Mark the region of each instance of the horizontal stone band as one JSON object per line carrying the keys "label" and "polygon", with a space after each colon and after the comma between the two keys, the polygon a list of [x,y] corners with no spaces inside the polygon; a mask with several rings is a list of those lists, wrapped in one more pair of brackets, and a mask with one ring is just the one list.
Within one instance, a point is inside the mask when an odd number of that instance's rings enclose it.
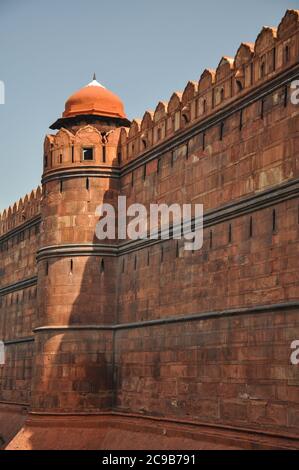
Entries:
{"label": "horizontal stone band", "polygon": [[112,330],[112,331],[124,329],[130,329],[153,326],[174,323],[182,322],[199,321],[212,318],[246,315],[258,313],[275,312],[283,310],[292,309],[298,310],[299,315],[299,299],[298,300],[282,303],[255,306],[251,307],[245,307],[237,309],[230,309],[219,311],[215,311],[191,314],[192,315],[181,315],[165,318],[120,324],[94,325],[55,325],[38,327],[33,330],[35,333],[39,333],[51,331],[92,330]]}
{"label": "horizontal stone band", "polygon": [[37,275],[33,277],[29,278],[0,288],[0,296],[6,295],[15,291],[17,291],[33,286],[37,284]]}
{"label": "horizontal stone band", "polygon": [[[299,197],[299,179],[294,179],[275,187],[261,192],[250,197],[244,198],[236,203],[230,203],[225,205],[220,209],[208,211],[204,214],[203,227],[206,228],[258,210],[260,210],[292,198]],[[163,242],[160,237],[161,232],[158,232],[158,239],[151,239],[131,240],[118,243],[113,245],[108,243],[102,244],[75,244],[57,245],[44,247],[37,252],[37,260],[39,261],[50,258],[69,256],[119,256],[149,247],[155,244]],[[179,225],[170,227],[169,233],[172,239],[172,233],[179,229]],[[194,222],[190,225],[194,228]]]}

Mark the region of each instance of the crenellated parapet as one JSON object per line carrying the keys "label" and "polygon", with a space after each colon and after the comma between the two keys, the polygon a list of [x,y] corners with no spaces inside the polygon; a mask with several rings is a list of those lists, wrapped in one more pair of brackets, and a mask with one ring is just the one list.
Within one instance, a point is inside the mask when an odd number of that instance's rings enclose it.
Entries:
{"label": "crenellated parapet", "polygon": [[299,10],[287,10],[277,28],[263,26],[254,43],[241,43],[234,58],[223,56],[215,70],[204,70],[200,77],[199,81],[189,81],[183,92],[174,92],[168,102],[159,102],[154,112],[147,110],[141,120],[134,119],[128,132],[122,131],[120,141],[120,151],[123,164],[134,159],[151,148],[178,133],[197,122],[204,119],[252,91],[274,77],[296,64],[299,56]]}
{"label": "crenellated parapet", "polygon": [[41,198],[42,194],[40,185],[38,188],[32,191],[23,198],[22,198],[16,203],[3,211],[0,215],[0,236],[4,235],[14,229],[24,224],[40,214],[40,206]]}

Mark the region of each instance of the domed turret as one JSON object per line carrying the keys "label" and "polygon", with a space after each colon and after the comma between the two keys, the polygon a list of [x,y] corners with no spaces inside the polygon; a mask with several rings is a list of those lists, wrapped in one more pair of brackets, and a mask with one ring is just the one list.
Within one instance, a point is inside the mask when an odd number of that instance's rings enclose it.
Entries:
{"label": "domed turret", "polygon": [[119,97],[107,89],[96,80],[94,75],[94,79],[87,85],[72,95],[66,102],[63,117],[70,117],[80,115],[89,115],[87,114],[122,118],[126,117],[123,104]]}
{"label": "domed turret", "polygon": [[77,121],[83,117],[89,122],[96,120],[111,119],[116,120],[121,126],[128,126],[130,124],[126,117],[123,103],[119,97],[99,83],[94,75],[93,80],[88,84],[76,92],[68,98],[65,104],[65,109],[62,115],[62,118],[58,119],[54,124],[49,127],[52,129],[59,129],[69,123],[71,124]]}
{"label": "domed turret", "polygon": [[[44,149],[44,170],[42,180],[43,197],[41,211],[42,228],[38,255],[38,304],[35,328],[37,350],[32,391],[32,409],[37,412],[74,413],[86,410],[96,413],[109,410],[113,401],[112,353],[108,346],[112,344],[112,329],[103,329],[101,325],[113,325],[116,321],[116,280],[118,273],[118,260],[109,240],[98,241],[95,234],[99,216],[96,211],[96,207],[107,202],[116,208],[120,191],[119,166],[119,144],[121,129],[130,123],[125,117],[123,104],[118,97],[98,83],[95,77],[92,82],[74,94],[67,100],[63,115],[51,128],[60,130],[46,137]],[[80,355],[80,361],[75,365],[72,360],[77,351]],[[67,371],[62,384],[60,375],[62,368]]]}

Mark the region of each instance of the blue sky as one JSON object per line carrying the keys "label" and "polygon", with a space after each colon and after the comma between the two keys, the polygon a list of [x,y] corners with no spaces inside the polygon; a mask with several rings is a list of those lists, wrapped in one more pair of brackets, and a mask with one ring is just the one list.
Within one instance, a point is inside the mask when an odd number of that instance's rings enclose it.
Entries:
{"label": "blue sky", "polygon": [[98,81],[122,97],[129,118],[142,117],[146,109],[154,109],[159,100],[168,100],[174,90],[183,90],[188,80],[197,80],[205,67],[215,68],[223,55],[233,56],[242,41],[254,41],[263,24],[277,26],[287,8],[299,8],[298,2],[278,0],[251,0],[245,3],[238,0],[126,0],[105,1],[101,0],[0,0],[0,80],[5,82],[6,104],[0,106],[0,211],[37,186],[40,182],[44,135],[49,132],[48,128],[62,113],[65,101],[69,95],[89,82],[96,71]]}

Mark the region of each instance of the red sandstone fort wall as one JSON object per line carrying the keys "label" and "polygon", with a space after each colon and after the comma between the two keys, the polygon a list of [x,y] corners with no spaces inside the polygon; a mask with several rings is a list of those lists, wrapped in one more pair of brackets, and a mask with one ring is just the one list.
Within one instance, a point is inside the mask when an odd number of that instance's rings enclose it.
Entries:
{"label": "red sandstone fort wall", "polygon": [[[36,288],[36,253],[40,246],[40,191],[2,214],[0,222],[1,269],[0,284],[0,333],[7,342],[7,364],[0,368],[0,401],[29,402],[31,386],[32,328],[54,322],[56,326],[93,324],[107,328],[105,332],[91,331],[40,332],[35,341],[35,394],[32,406],[40,410],[91,410],[101,407],[132,413],[296,434],[299,425],[298,368],[290,364],[290,342],[298,337],[298,212],[299,202],[298,181],[299,117],[298,108],[290,103],[290,81],[298,76],[299,41],[298,12],[287,12],[278,28],[263,28],[254,45],[242,44],[234,59],[222,58],[216,71],[205,71],[198,83],[189,82],[183,93],[174,93],[168,103],[159,103],[154,113],[146,112],[142,121],[134,120],[129,131],[122,129],[118,154],[112,147],[105,163],[98,140],[94,166],[106,164],[106,176],[120,161],[119,174],[108,180],[92,177],[85,177],[50,180],[44,185],[46,198],[41,235],[47,245],[85,244],[94,241],[95,209],[100,201],[114,202],[118,190],[128,198],[127,203],[203,203],[206,212],[203,249],[195,253],[184,251],[182,241],[171,240],[143,246],[137,243],[120,247],[118,258],[104,251],[92,256],[61,256],[47,260],[39,253],[39,300],[47,301],[37,309]],[[57,168],[82,167],[79,138],[64,130],[46,141],[45,152],[48,174],[53,176]],[[94,366],[87,369],[84,365],[87,353]],[[49,273],[54,282],[48,289]]]}
{"label": "red sandstone fort wall", "polygon": [[289,343],[294,337],[294,330],[298,332],[298,312],[286,309],[278,313],[270,309],[269,312],[223,318],[218,317],[202,320],[143,327],[118,331],[116,337],[117,398],[115,405],[117,409],[126,413],[166,417],[183,420],[252,429],[297,435],[298,431],[298,371],[289,362]]}
{"label": "red sandstone fort wall", "polygon": [[[151,203],[203,203],[206,216],[203,249],[199,252],[184,252],[182,241],[166,241],[121,255],[119,262],[120,272],[118,318],[119,324],[137,322],[138,326],[129,326],[116,332],[117,408],[128,413],[141,413],[251,428],[296,433],[298,429],[297,368],[290,364],[290,343],[298,334],[298,321],[296,311],[283,309],[281,304],[299,300],[299,279],[297,274],[299,198],[282,195],[298,176],[298,108],[290,103],[290,88],[284,84],[245,104],[241,109],[236,106],[221,117],[221,109],[272,78],[284,69],[283,52],[287,43],[293,51],[290,65],[298,62],[298,22],[292,39],[286,37],[284,20],[277,30],[264,28],[253,47],[241,46],[234,60],[222,59],[216,73],[206,72],[198,85],[189,83],[183,95],[175,94],[167,105],[160,103],[154,113],[146,113],[141,123],[135,120],[121,147],[125,160],[137,161],[122,179],[122,193],[128,197],[128,205],[137,201],[147,206]],[[165,149],[153,160],[137,165],[138,155],[158,145],[158,128],[161,141],[185,131],[187,137],[182,144]],[[215,319],[176,321],[174,317],[201,314],[215,312]],[[187,127],[205,121],[195,136],[188,137]],[[237,91],[235,78],[242,75],[237,63],[243,66],[243,90]],[[217,123],[209,122],[209,114],[218,111],[220,116]],[[194,110],[205,99],[205,111],[198,116]],[[169,323],[149,325],[147,321],[168,319]],[[220,312],[233,310],[237,315],[219,316]],[[202,90],[206,75],[210,78],[206,90]],[[224,90],[221,101],[218,93],[220,85]],[[277,197],[272,188],[278,191]]]}
{"label": "red sandstone fort wall", "polygon": [[20,403],[29,403],[31,386],[33,345],[33,335],[32,331],[36,314],[36,252],[39,245],[40,227],[40,206],[41,192],[39,188],[0,215],[0,250],[1,254],[0,281],[0,339],[6,343],[6,351],[5,366],[0,366],[0,401]]}

